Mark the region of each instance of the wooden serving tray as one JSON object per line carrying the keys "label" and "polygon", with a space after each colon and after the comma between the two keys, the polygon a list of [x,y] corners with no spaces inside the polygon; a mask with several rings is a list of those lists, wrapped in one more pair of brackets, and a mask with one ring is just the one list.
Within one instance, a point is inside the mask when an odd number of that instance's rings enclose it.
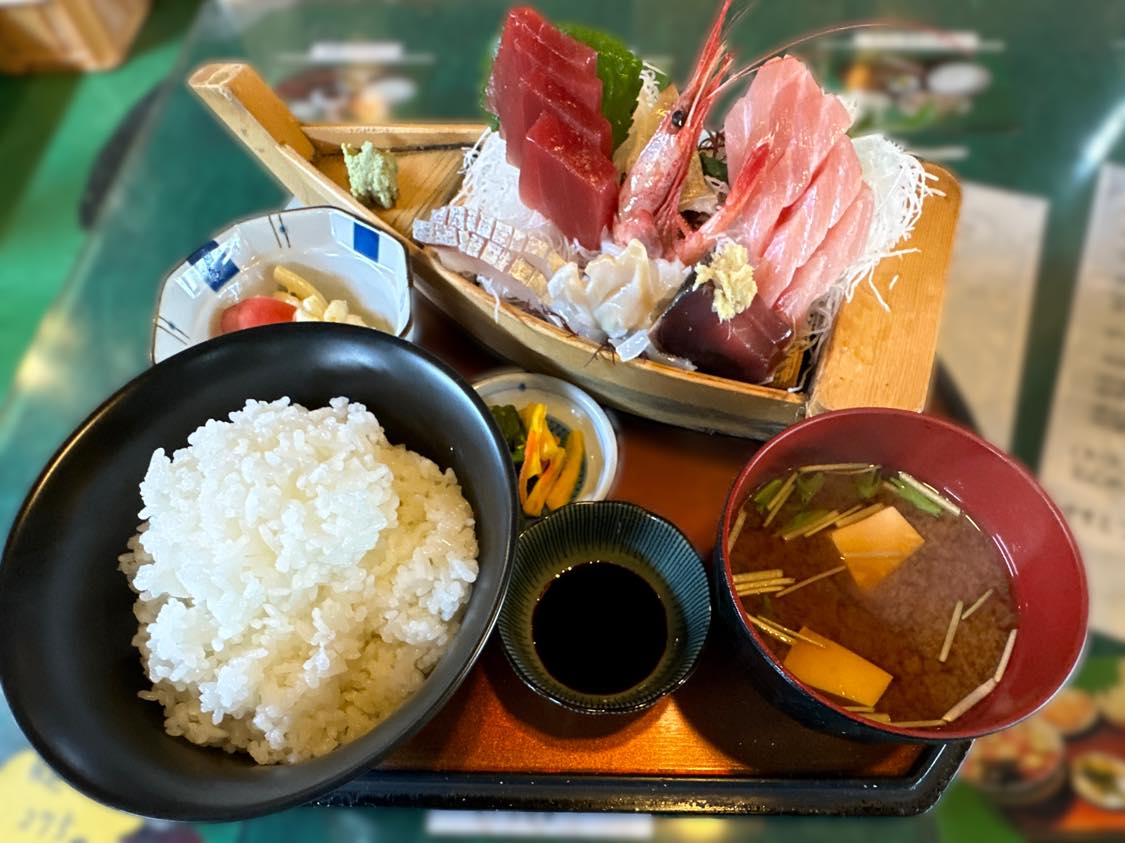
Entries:
{"label": "wooden serving tray", "polygon": [[[746,437],[765,437],[808,414],[859,406],[886,406],[919,411],[925,406],[931,377],[948,266],[960,202],[960,190],[954,178],[941,167],[926,165],[942,195],[930,197],[910,243],[921,251],[882,262],[873,277],[892,313],[884,312],[870,291],[861,289],[840,311],[832,334],[805,391],[754,385],[682,370],[642,359],[627,362],[510,304],[500,304],[471,280],[443,268],[432,249],[422,249],[409,238],[413,221],[448,201],[459,187],[463,148],[476,142],[485,126],[478,124],[396,124],[365,126],[301,124],[249,64],[228,63],[205,65],[190,77],[189,85],[276,178],[303,203],[336,205],[363,217],[397,237],[407,248],[418,284],[425,294],[482,344],[526,369],[559,375],[584,387],[602,402],[667,424]],[[366,142],[395,152],[399,166],[399,202],[393,210],[374,212],[350,196],[340,145]],[[897,274],[901,278],[892,291],[889,282]]]}
{"label": "wooden serving tray", "polygon": [[[320,801],[326,805],[425,805],[434,807],[740,813],[915,814],[933,805],[966,753],[967,743],[932,746],[854,742],[809,730],[768,704],[727,656],[726,634],[715,621],[696,671],[683,687],[638,715],[594,716],[575,714],[547,701],[524,686],[506,662],[496,634],[457,693],[419,734],[370,772]],[[702,555],[711,554],[723,503],[733,479],[759,444],[745,439],[694,432],[626,414],[610,414],[619,440],[619,470],[610,497],[637,502],[677,524]],[[473,380],[504,365],[419,294],[415,294],[415,340]]]}

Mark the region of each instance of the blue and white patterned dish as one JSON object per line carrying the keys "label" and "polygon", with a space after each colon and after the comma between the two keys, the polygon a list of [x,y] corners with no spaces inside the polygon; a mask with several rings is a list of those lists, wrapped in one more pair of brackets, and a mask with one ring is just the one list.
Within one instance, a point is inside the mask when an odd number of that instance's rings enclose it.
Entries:
{"label": "blue and white patterned dish", "polygon": [[396,335],[405,336],[411,327],[411,287],[406,252],[399,241],[347,212],[332,207],[310,207],[283,211],[236,222],[194,252],[164,279],[158,298],[150,351],[153,362],[159,362],[184,349],[218,335],[222,311],[249,296],[272,294],[278,288],[270,276],[275,265],[284,264],[312,283],[329,299],[345,299],[350,311]]}
{"label": "blue and white patterned dish", "polygon": [[474,381],[473,386],[487,405],[510,404],[519,408],[533,402],[545,403],[548,416],[569,430],[580,429],[584,435],[586,467],[573,500],[596,501],[608,497],[616,477],[618,462],[618,447],[616,431],[607,413],[582,389],[559,378],[516,370],[508,370]]}

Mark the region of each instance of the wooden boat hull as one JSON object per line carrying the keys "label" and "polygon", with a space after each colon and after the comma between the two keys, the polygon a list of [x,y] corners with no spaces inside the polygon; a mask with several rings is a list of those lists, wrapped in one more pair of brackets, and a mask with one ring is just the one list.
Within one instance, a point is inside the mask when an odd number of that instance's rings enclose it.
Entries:
{"label": "wooden boat hull", "polygon": [[[891,310],[886,312],[873,294],[861,288],[840,310],[832,333],[804,390],[754,385],[679,369],[643,359],[624,362],[612,353],[509,304],[499,302],[469,279],[442,266],[433,250],[421,248],[409,237],[413,221],[448,201],[460,185],[461,148],[473,144],[485,128],[478,124],[399,124],[364,126],[301,124],[250,65],[228,63],[203,66],[191,77],[189,85],[286,188],[305,204],[331,204],[365,217],[399,238],[407,248],[418,288],[485,346],[527,370],[551,373],[576,383],[610,406],[668,424],[753,438],[765,438],[808,414],[859,406],[885,406],[920,411],[926,402],[936,348],[945,283],[960,201],[960,190],[955,179],[941,167],[926,165],[942,194],[930,197],[910,244],[919,251],[881,262],[872,279]],[[366,142],[394,151],[399,164],[399,200],[393,210],[374,212],[349,194],[340,145]]]}

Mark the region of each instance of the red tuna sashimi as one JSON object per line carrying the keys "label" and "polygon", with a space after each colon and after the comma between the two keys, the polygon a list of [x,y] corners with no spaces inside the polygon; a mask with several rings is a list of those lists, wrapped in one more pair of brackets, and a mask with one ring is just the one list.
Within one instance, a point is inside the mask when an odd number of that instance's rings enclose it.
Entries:
{"label": "red tuna sashimi", "polygon": [[759,259],[782,212],[799,198],[832,147],[850,125],[850,117],[838,98],[822,91],[804,65],[795,80],[782,88],[777,105],[772,112],[772,149],[780,150],[780,155],[770,162],[756,183],[745,214],[729,232],[730,237],[746,247],[753,261]]}
{"label": "red tuna sashimi", "polygon": [[612,161],[599,150],[587,143],[553,114],[544,113],[527,133],[520,172],[520,196],[525,205],[541,212],[559,227],[566,237],[578,240],[584,248],[595,249],[600,246],[603,232],[610,223],[616,210],[617,188],[617,173]]}
{"label": "red tuna sashimi", "polygon": [[844,136],[837,141],[797,203],[787,210],[775,230],[761,260],[754,270],[759,294],[771,306],[790,283],[795,271],[810,259],[829,231],[839,220],[858,194],[862,181],[862,170],[850,138]]}
{"label": "red tuna sashimi", "polygon": [[[595,69],[579,69],[572,63],[530,36],[518,31],[512,35],[507,55],[511,58],[509,71],[515,75],[508,78],[508,92],[514,91],[519,80],[537,68],[541,68],[567,89],[582,103],[593,110],[600,111],[602,98],[602,83]],[[504,51],[503,39],[500,51]],[[560,37],[568,38],[560,33]]]}
{"label": "red tuna sashimi", "polygon": [[[779,119],[788,119],[792,113],[792,101],[797,89],[789,87],[803,75],[804,67],[800,61],[790,56],[768,60],[757,72],[745,95],[732,106],[724,121],[724,127],[730,184],[734,183],[749,152],[757,147],[778,129],[776,125]],[[783,150],[783,146],[770,144],[776,158]]]}
{"label": "red tuna sashimi", "polygon": [[655,344],[665,353],[690,360],[703,372],[755,383],[765,382],[782,360],[792,334],[792,327],[756,296],[748,308],[728,321],[722,323],[713,310],[713,285],[707,284],[681,294],[669,307],[656,326],[653,337]]}
{"label": "red tuna sashimi", "polygon": [[825,294],[847,269],[861,257],[867,242],[874,205],[873,193],[866,184],[862,184],[858,195],[808,261],[796,271],[792,281],[776,302],[774,309],[797,326],[803,323],[813,302]]}
{"label": "red tuna sashimi", "polygon": [[531,7],[515,7],[510,11],[504,28],[512,27],[513,34],[525,33],[538,41],[547,49],[573,66],[576,71],[585,74],[595,74],[597,67],[597,53],[593,48],[563,33],[551,24]]}
{"label": "red tuna sashimi", "polygon": [[[575,98],[572,93],[553,79],[543,69],[538,68],[519,82],[520,99],[518,119],[513,115],[510,122],[511,130],[506,136],[509,160],[518,166],[522,159],[522,148],[527,129],[544,113],[552,113],[591,145],[608,157],[612,156],[612,129],[609,122],[600,111],[589,109]],[[522,134],[517,121],[522,121],[525,125]]]}
{"label": "red tuna sashimi", "polygon": [[527,117],[522,113],[522,95],[519,83],[536,70],[542,70],[581,104],[592,111],[601,113],[602,84],[596,73],[597,54],[590,48],[556,30],[533,10],[521,8],[512,11],[507,18],[488,84],[487,95],[489,107],[499,118],[502,133],[509,144],[516,137],[515,150],[509,150],[509,160],[518,165],[523,136],[538,115]]}
{"label": "red tuna sashimi", "polygon": [[508,161],[518,166],[522,159],[523,138],[539,114],[524,114],[524,83],[532,74],[541,73],[552,79],[575,103],[593,113],[600,114],[602,82],[595,76],[584,79],[566,76],[540,61],[543,55],[550,57],[549,53],[536,56],[526,51],[518,42],[507,54],[498,54],[493,71],[493,80],[489,89],[503,92],[494,98],[494,110],[499,119],[501,132],[508,144]]}

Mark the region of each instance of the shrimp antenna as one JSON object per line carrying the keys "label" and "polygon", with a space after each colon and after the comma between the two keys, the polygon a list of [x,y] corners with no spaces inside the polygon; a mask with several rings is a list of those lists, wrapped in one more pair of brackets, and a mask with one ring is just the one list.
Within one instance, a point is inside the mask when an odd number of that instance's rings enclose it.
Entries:
{"label": "shrimp antenna", "polygon": [[895,27],[928,32],[940,35],[949,35],[950,47],[966,55],[970,54],[971,50],[957,43],[952,34],[941,28],[914,21],[891,18],[878,19],[850,22],[826,27],[812,31],[758,56],[750,64],[731,75],[716,93],[720,96],[727,86],[740,80],[754,72],[769,59],[799,45],[821,37],[854,30],[884,27]]}
{"label": "shrimp antenna", "polygon": [[723,40],[726,40],[734,29],[736,28],[743,18],[758,7],[760,0],[752,0],[741,7],[727,22],[724,28]]}
{"label": "shrimp antenna", "polygon": [[[845,23],[825,27],[802,35],[780,46],[773,48],[757,57],[748,65],[730,76],[717,91],[718,96],[731,85],[736,83],[757,70],[763,64],[771,58],[801,44],[822,37],[847,31],[870,28],[902,25],[902,22],[888,19],[879,19]],[[916,29],[919,24],[912,24]]]}

